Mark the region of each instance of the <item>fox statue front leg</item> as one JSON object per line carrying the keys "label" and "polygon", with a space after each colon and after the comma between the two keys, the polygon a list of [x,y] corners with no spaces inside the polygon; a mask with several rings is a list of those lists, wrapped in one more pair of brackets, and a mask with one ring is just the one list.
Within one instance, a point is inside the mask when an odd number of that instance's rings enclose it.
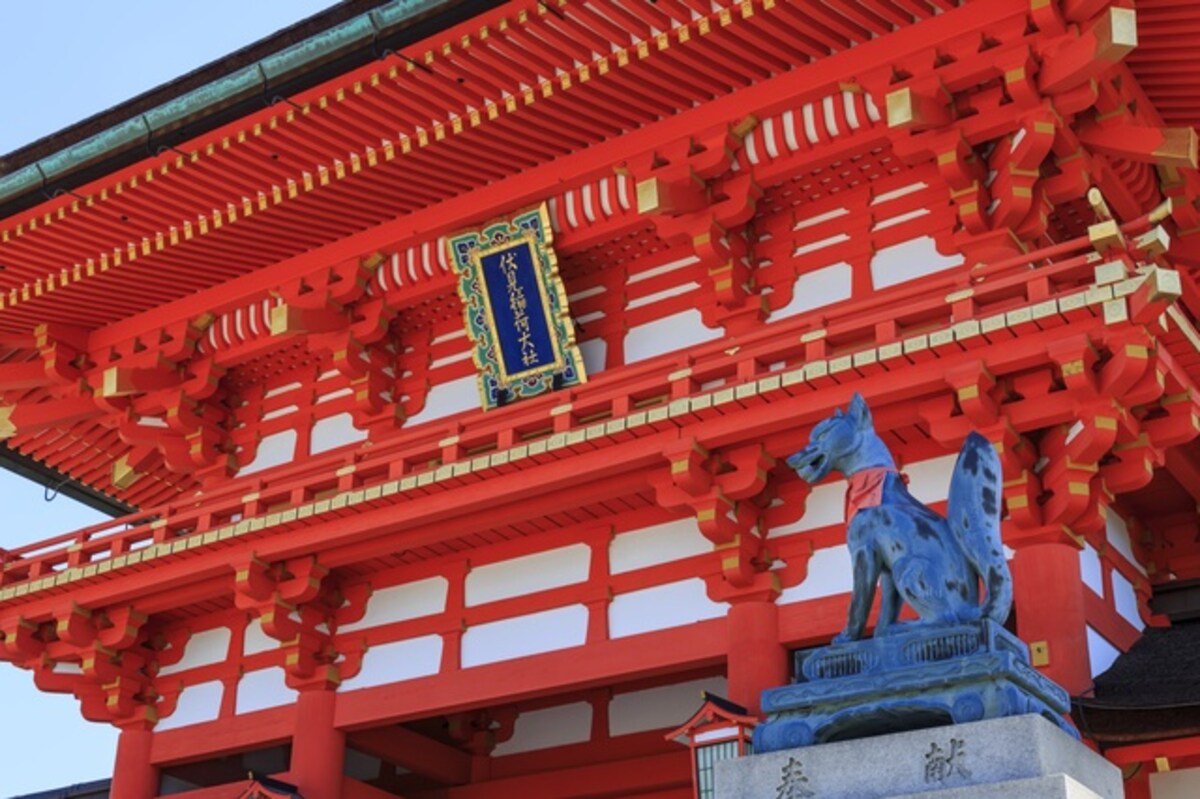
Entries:
{"label": "fox statue front leg", "polygon": [[872,536],[869,530],[870,522],[865,518],[852,523],[848,539],[852,557],[853,577],[853,590],[846,628],[834,638],[834,643],[841,643],[862,639],[881,572],[880,560],[874,549]]}
{"label": "fox statue front leg", "polygon": [[874,634],[878,636],[886,635],[891,631],[895,631],[902,628],[897,622],[901,608],[902,601],[891,572],[886,569],[881,569],[879,584],[881,599],[880,611]]}

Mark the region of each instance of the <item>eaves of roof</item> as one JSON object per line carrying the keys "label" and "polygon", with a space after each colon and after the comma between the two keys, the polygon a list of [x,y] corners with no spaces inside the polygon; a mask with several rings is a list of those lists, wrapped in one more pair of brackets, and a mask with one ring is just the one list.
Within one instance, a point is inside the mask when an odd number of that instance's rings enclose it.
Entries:
{"label": "eaves of roof", "polygon": [[0,219],[156,153],[175,146],[229,122],[436,33],[500,4],[503,0],[357,0],[336,5],[198,69],[10,153],[0,157]]}

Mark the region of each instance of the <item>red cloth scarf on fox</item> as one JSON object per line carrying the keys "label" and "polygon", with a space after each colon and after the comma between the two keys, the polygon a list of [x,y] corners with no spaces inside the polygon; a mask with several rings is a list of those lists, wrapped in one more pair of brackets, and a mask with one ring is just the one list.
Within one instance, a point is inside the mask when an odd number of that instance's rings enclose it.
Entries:
{"label": "red cloth scarf on fox", "polygon": [[[847,525],[851,522],[855,514],[861,509],[879,506],[882,502],[882,494],[886,476],[890,474],[898,474],[897,470],[892,467],[883,466],[863,469],[849,476],[845,500],[845,520]],[[907,485],[907,479],[901,474],[901,478]]]}

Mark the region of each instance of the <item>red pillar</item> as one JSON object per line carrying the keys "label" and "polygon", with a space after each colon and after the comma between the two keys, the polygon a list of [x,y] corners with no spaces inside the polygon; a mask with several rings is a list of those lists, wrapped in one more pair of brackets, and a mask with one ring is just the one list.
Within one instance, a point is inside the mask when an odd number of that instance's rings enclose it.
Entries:
{"label": "red pillar", "polygon": [[741,600],[734,599],[727,614],[728,632],[727,676],[729,699],[743,706],[753,715],[760,712],[760,697],[763,690],[784,685],[788,679],[787,651],[779,642],[778,608],[773,601],[759,598]]}
{"label": "red pillar", "polygon": [[[1126,766],[1121,769],[1125,777],[1124,786],[1126,799],[1152,799],[1150,788],[1149,779],[1153,769],[1153,765],[1149,763],[1141,763],[1132,767]],[[1132,776],[1128,776],[1130,772],[1134,772]]]}
{"label": "red pillar", "polygon": [[1091,688],[1092,683],[1087,645],[1084,599],[1077,548],[1067,543],[1033,543],[1018,549],[1011,565],[1014,583],[1014,602],[1019,636],[1033,648],[1044,641],[1049,662],[1039,670],[1068,691],[1070,695],[1077,696]]}
{"label": "red pillar", "polygon": [[159,780],[158,769],[151,763],[151,750],[153,738],[152,730],[143,725],[125,727],[121,730],[118,741],[110,797],[114,799],[151,799],[158,796]]}
{"label": "red pillar", "polygon": [[333,726],[337,694],[331,690],[311,689],[300,691],[297,705],[296,728],[293,734],[290,779],[306,799],[337,799],[341,796],[345,747],[345,734]]}

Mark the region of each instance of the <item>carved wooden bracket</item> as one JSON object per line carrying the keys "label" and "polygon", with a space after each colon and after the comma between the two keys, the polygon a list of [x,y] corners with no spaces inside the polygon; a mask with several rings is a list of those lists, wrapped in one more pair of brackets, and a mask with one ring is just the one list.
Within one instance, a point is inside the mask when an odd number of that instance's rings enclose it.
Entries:
{"label": "carved wooden bracket", "polygon": [[768,474],[775,461],[761,445],[750,445],[716,453],[710,452],[694,439],[679,440],[665,454],[670,464],[669,474],[654,482],[659,505],[673,509],[684,508],[695,514],[699,528],[720,554],[722,572],[726,580],[736,586],[747,586],[771,565],[764,551],[764,537],[760,527],[760,518],[767,498]]}
{"label": "carved wooden bracket", "polygon": [[[148,618],[130,605],[96,611],[71,603],[58,609],[50,621],[38,623],[19,618],[4,630],[0,658],[33,672],[35,683],[41,691],[73,694],[81,702],[81,711],[85,719],[123,725],[135,723],[153,724],[164,709],[152,682],[161,664],[158,652],[170,644],[160,637],[150,640],[146,633]],[[178,646],[168,659],[176,659],[182,652]]]}
{"label": "carved wooden bracket", "polygon": [[737,126],[715,128],[647,154],[632,167],[637,177],[638,212],[651,217],[661,238],[689,246],[703,267],[717,304],[702,310],[707,324],[733,326],[760,321],[766,315],[753,277],[753,235],[746,227],[763,192],[751,171],[733,172],[736,154],[757,121],[750,117]]}
{"label": "carved wooden bracket", "polygon": [[363,612],[368,592],[364,589],[353,592],[349,598],[351,607],[346,607],[348,599],[329,577],[329,570],[311,556],[274,563],[262,561],[252,554],[236,566],[234,585],[235,605],[259,618],[264,633],[279,642],[283,653],[287,684],[294,689],[331,689],[355,673],[361,664],[361,652],[355,653],[355,658],[345,659],[333,648],[332,637],[338,615],[348,618]]}

